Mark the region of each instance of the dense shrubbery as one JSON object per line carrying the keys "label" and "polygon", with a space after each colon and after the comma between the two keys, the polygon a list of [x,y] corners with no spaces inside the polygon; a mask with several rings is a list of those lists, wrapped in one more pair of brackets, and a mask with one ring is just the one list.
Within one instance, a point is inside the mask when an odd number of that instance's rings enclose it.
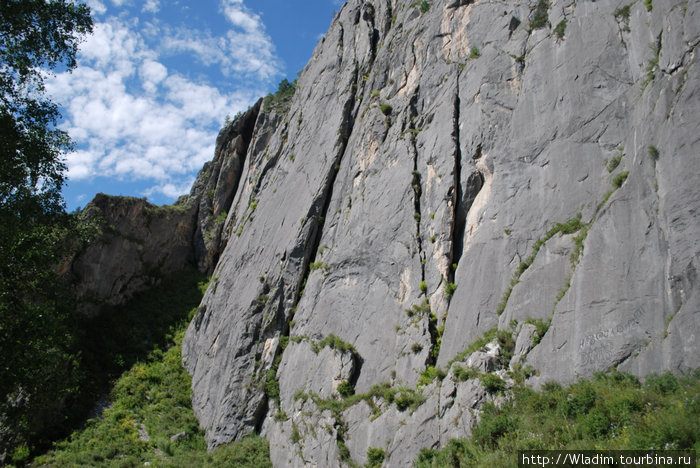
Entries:
{"label": "dense shrubbery", "polygon": [[691,377],[678,378],[670,374],[648,376],[644,385],[631,375],[613,371],[605,374],[599,373],[590,381],[580,381],[566,388],[556,383],[546,384],[539,393],[525,387],[515,387],[513,399],[499,408],[490,403],[484,406],[480,422],[473,428],[471,440],[451,440],[442,450],[422,449],[416,467],[475,466],[515,466],[518,450],[563,449],[693,449],[700,450],[700,372]]}

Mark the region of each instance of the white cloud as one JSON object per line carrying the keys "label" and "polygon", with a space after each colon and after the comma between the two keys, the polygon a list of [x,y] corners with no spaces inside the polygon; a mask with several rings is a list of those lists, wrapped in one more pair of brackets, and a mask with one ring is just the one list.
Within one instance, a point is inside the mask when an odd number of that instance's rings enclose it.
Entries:
{"label": "white cloud", "polygon": [[105,6],[101,1],[97,0],[86,0],[86,4],[90,7],[92,13],[95,14],[103,14],[107,11]]}
{"label": "white cloud", "polygon": [[[224,116],[243,110],[262,94],[267,83],[259,79],[253,87],[225,93],[207,84],[182,75],[164,65],[155,45],[149,46],[143,35],[135,29],[135,24],[112,18],[106,22],[96,23],[94,35],[88,37],[79,54],[79,66],[71,73],[58,74],[47,79],[47,90],[55,100],[64,106],[64,127],[76,142],[79,150],[67,155],[68,178],[75,181],[101,176],[123,180],[141,180],[152,185],[144,195],[162,194],[172,198],[188,190],[196,173],[213,155],[215,139]],[[252,70],[260,78],[273,73],[272,69],[262,72],[263,68],[244,55],[247,65],[237,64],[236,58],[230,59],[229,66]]]}
{"label": "white cloud", "polygon": [[142,9],[142,12],[158,13],[160,6],[159,0],[146,0],[146,1]]}

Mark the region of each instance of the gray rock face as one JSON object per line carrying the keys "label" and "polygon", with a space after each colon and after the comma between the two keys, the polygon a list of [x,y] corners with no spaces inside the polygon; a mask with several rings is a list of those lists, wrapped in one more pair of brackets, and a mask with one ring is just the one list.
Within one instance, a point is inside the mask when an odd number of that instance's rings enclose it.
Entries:
{"label": "gray rock face", "polygon": [[124,302],[134,294],[151,286],[165,275],[181,270],[192,263],[192,233],[195,222],[195,213],[192,207],[185,205],[159,207],[149,204],[143,199],[110,196],[99,194],[84,210],[96,221],[102,233],[77,254],[68,265],[69,270],[65,272],[73,277],[79,306],[78,312],[90,315],[98,314],[102,304],[116,305]]}
{"label": "gray rock face", "polygon": [[65,273],[72,276],[82,313],[99,314],[101,304],[115,305],[123,303],[135,294],[152,286],[165,275],[193,266],[204,272],[211,272],[227,240],[223,227],[240,179],[243,164],[261,103],[260,101],[221,131],[217,139],[214,159],[201,170],[188,196],[182,197],[175,205],[158,207],[140,199],[98,194],[83,211],[97,221],[102,233],[67,263]]}
{"label": "gray rock face", "polygon": [[[216,264],[211,285],[183,341],[183,362],[193,377],[193,405],[211,448],[255,431],[268,437],[275,466],[338,466],[351,459],[362,464],[370,447],[384,449],[387,467],[411,464],[421,447],[435,447],[468,433],[485,401],[493,400],[479,379],[455,380],[455,366],[470,363],[509,380],[500,350],[462,356],[462,351],[489,329],[508,330],[529,318],[552,322],[537,346],[529,324],[516,337],[515,361],[540,371],[530,382],[534,387],[549,379],[568,382],[614,366],[639,375],[671,369],[676,373],[699,367],[699,350],[700,184],[700,101],[696,47],[700,41],[698,1],[655,0],[651,13],[640,2],[631,5],[629,18],[614,13],[622,5],[609,0],[581,3],[554,0],[549,9],[549,25],[532,31],[527,23],[536,1],[498,3],[433,0],[427,12],[409,2],[350,0],[343,6],[300,77],[288,111],[255,108],[235,124],[239,138],[217,146],[218,161],[205,168],[196,187],[214,187],[210,203],[199,204],[198,229],[206,233],[212,217],[227,213],[214,242],[198,241],[200,267]],[[364,396],[350,404],[333,395],[343,380]],[[435,364],[449,373],[442,383],[421,381],[420,374]],[[332,336],[338,339],[316,354],[311,346]],[[566,18],[563,35],[553,29]]]}

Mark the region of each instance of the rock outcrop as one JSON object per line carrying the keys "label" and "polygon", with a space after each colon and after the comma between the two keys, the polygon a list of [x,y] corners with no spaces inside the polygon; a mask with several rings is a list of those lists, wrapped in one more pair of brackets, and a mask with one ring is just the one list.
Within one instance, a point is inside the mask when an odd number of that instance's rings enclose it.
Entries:
{"label": "rock outcrop", "polygon": [[262,100],[222,129],[217,139],[214,158],[202,168],[188,196],[183,196],[172,206],[155,206],[143,199],[99,194],[83,209],[83,215],[93,220],[99,232],[98,236],[78,251],[68,263],[62,274],[69,274],[75,287],[80,313],[94,315],[99,313],[103,305],[115,305],[124,303],[136,293],[149,288],[165,276],[187,268],[195,267],[204,273],[211,273],[226,242],[223,227],[241,176],[242,167]]}
{"label": "rock outcrop", "polygon": [[528,2],[349,0],[342,8],[301,74],[289,107],[258,104],[220,134],[215,160],[204,168],[189,199],[195,209],[191,257],[203,271],[214,269],[211,284],[183,342],[183,363],[193,377],[193,405],[211,448],[256,431],[269,438],[275,466],[338,466],[351,459],[362,464],[370,447],[384,448],[386,466],[408,466],[422,447],[435,447],[468,434],[484,402],[495,400],[494,390],[525,377],[533,387],[551,379],[567,383],[613,366],[640,375],[667,370],[682,373],[700,365],[700,291],[697,272],[700,267],[700,170],[700,103],[697,46],[700,41],[700,1],[657,0],[627,4],[612,0]]}

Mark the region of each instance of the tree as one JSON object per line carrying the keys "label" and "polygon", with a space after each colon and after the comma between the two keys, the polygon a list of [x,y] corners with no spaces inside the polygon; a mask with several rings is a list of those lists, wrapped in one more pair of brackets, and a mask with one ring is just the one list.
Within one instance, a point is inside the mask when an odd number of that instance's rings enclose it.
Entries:
{"label": "tree", "polygon": [[60,116],[57,106],[45,95],[44,78],[51,70],[72,70],[76,65],[77,47],[84,36],[92,31],[93,23],[87,5],[64,0],[0,0],[0,350],[0,465],[8,457],[17,461],[28,455],[30,448],[64,421],[52,412],[63,405],[74,389],[75,356],[71,352],[70,314],[65,291],[58,279],[57,271],[75,228],[74,218],[65,213],[61,190],[65,177],[64,154],[72,148],[67,134],[56,127]]}

